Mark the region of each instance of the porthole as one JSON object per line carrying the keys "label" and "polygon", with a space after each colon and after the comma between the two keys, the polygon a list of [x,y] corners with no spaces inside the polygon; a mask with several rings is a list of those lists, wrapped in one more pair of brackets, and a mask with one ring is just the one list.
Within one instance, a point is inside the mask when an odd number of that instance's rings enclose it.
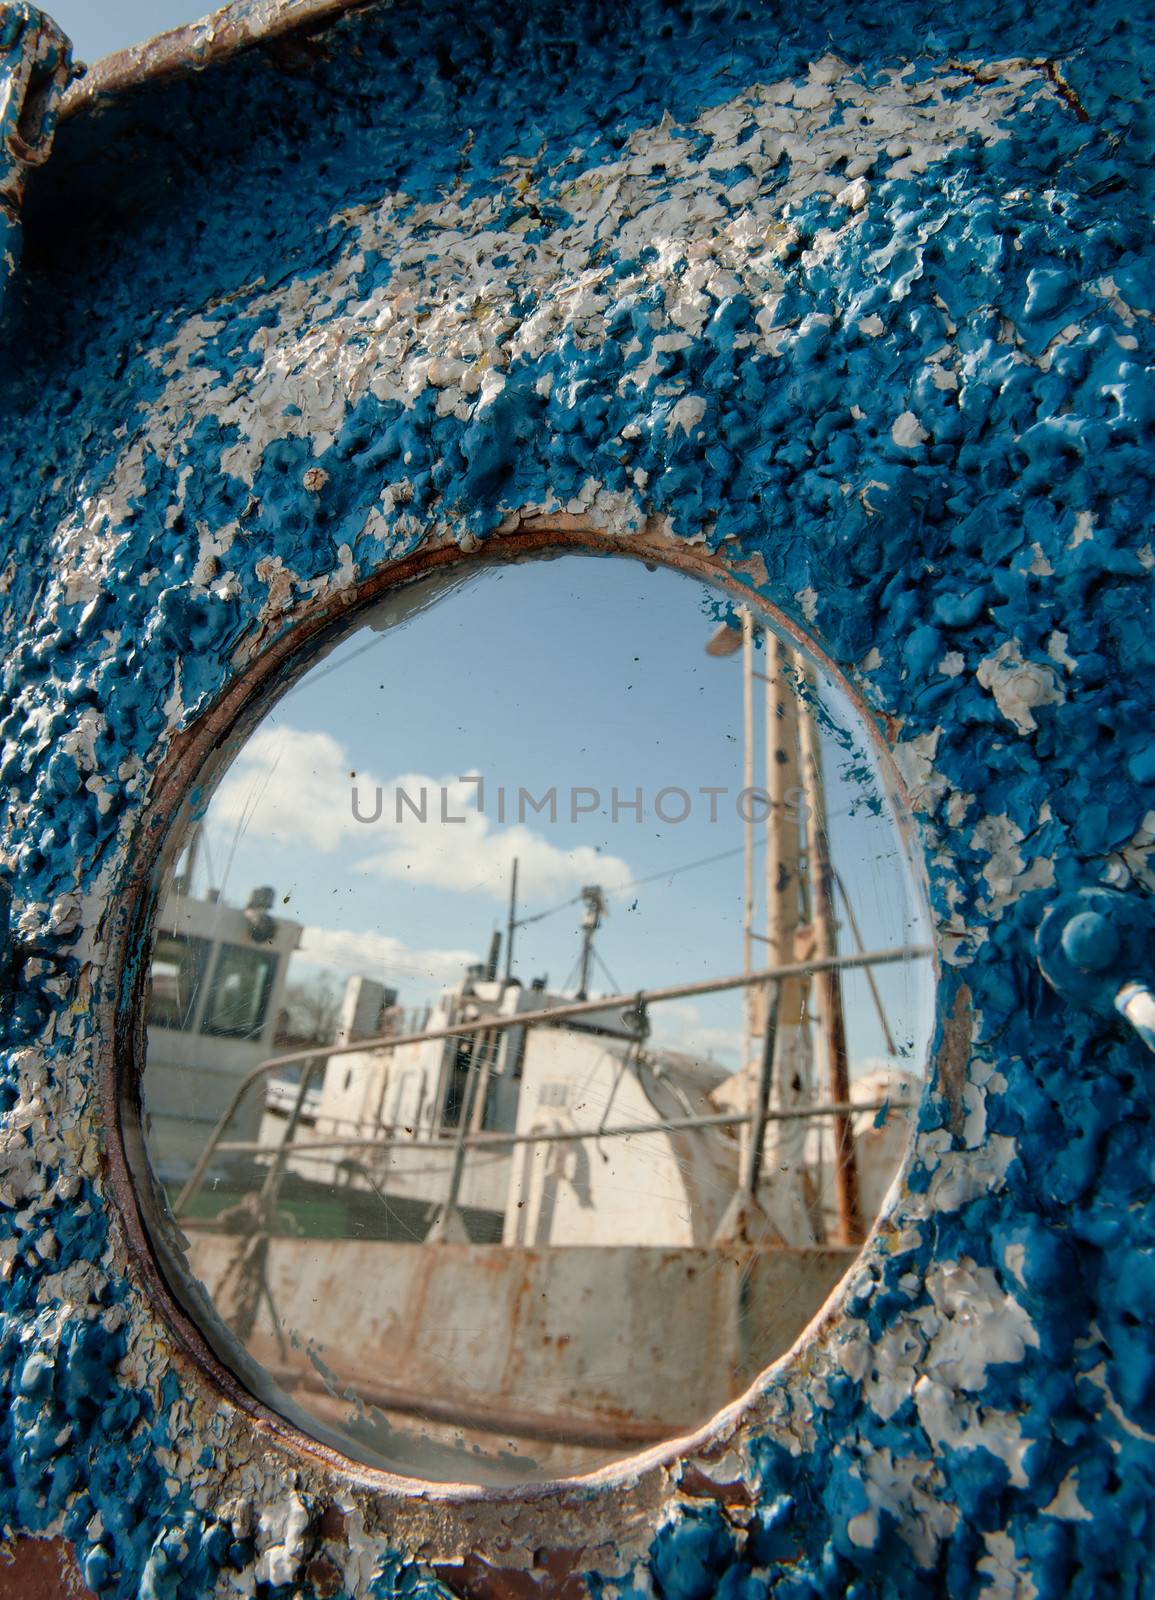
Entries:
{"label": "porthole", "polygon": [[141,1209],[170,1290],[218,1358],[264,1406],[359,1465],[432,1482],[497,1486],[580,1476],[701,1428],[791,1346],[845,1277],[902,1167],[926,1068],[934,1001],[927,905],[889,763],[846,687],[796,638],[735,593],[674,569],[574,552],[549,560],[470,562],[378,595],[217,747],[178,812],[151,892],[137,1067],[124,1110]]}

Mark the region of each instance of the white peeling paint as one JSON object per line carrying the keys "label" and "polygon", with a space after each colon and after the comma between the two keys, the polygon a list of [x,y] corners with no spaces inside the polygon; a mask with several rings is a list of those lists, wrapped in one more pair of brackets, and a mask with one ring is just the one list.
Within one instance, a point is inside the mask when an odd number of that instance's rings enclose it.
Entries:
{"label": "white peeling paint", "polygon": [[1041,706],[1064,703],[1066,696],[1057,683],[1052,669],[1039,663],[1023,661],[1017,641],[1011,640],[1003,643],[995,652],[980,663],[976,676],[981,686],[991,692],[1001,713],[1023,735],[1036,731],[1037,725],[1033,712]]}

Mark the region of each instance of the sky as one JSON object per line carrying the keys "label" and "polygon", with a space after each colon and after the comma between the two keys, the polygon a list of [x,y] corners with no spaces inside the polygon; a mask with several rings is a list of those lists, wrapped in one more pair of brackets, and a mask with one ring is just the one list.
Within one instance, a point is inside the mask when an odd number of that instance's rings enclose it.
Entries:
{"label": "sky", "polygon": [[[428,585],[380,608],[300,679],[237,749],[205,816],[194,890],[219,889],[227,902],[243,905],[257,884],[275,888],[277,912],[305,927],[291,978],[364,973],[397,988],[405,1007],[425,1005],[486,953],[493,932],[505,927],[514,857],[520,863],[515,975],[549,977],[551,991],[574,992],[580,942],[580,889],[593,883],[605,890],[610,911],[594,942],[599,959],[594,992],[630,992],[742,971],[742,710],[740,657],[708,657],[704,647],[718,625],[719,596],[693,579],[636,562],[570,554],[562,559],[483,568],[448,592]],[[922,940],[918,895],[853,709],[829,683],[821,692],[838,729],[824,739],[831,846],[869,947]],[[737,1068],[742,1002],[736,993],[656,1008],[654,1038]],[[930,1022],[924,976],[897,968],[878,972],[893,1033],[918,1056]],[[851,1053],[860,1068],[889,1054],[862,977],[848,974],[845,983]],[[764,861],[765,827],[759,827],[757,861]]]}
{"label": "sky", "polygon": [[76,58],[91,63],[106,55],[202,17],[219,7],[210,0],[45,0],[41,7],[56,21],[72,41]]}

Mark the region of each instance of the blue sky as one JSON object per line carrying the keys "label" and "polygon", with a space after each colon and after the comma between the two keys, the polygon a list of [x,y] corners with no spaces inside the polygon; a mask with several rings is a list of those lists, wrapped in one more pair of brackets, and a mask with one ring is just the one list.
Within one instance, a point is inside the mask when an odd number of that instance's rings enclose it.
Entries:
{"label": "blue sky", "polygon": [[217,8],[210,0],[198,4],[196,0],[47,0],[41,6],[62,28],[72,40],[76,56],[88,62],[198,18]]}
{"label": "blue sky", "polygon": [[[504,926],[512,856],[520,858],[520,915],[541,917],[518,934],[516,971],[523,981],[547,972],[553,989],[566,987],[579,951],[580,887],[596,882],[609,891],[610,913],[600,934],[598,988],[630,991],[741,971],[742,830],[735,805],[742,783],[741,660],[708,658],[704,646],[716,627],[717,597],[694,580],[635,562],[573,556],[486,569],[399,626],[373,616],[285,695],[237,754],[208,811],[197,889],[213,885],[241,905],[257,883],[275,886],[280,911],[307,926],[298,974],[307,963],[386,978],[407,1006],[425,1003],[486,949],[493,929]],[[870,946],[895,945],[921,936],[917,898],[892,822],[862,804],[863,787],[841,775],[865,750],[851,710],[830,685],[826,705],[856,745],[851,755],[825,740],[832,849]],[[731,1061],[741,1002],[732,994],[657,1014],[671,1042]],[[893,968],[879,976],[897,1036],[917,1038],[928,1025],[924,980]],[[849,975],[845,983],[853,1055],[862,1063],[886,1054],[862,979]],[[537,798],[556,790],[558,817],[516,809],[520,788]],[[688,801],[668,794],[665,821],[654,813],[658,792],[684,790],[691,806],[685,821],[672,820]],[[397,806],[397,780],[418,806],[426,796],[426,821]],[[612,802],[613,790],[628,801],[641,789],[644,815]],[[465,821],[440,824],[441,784],[447,784],[448,813]],[[457,782],[467,773],[485,780],[482,808],[474,785]],[[725,788],[713,817],[705,787]],[[574,790],[580,801],[591,810],[572,818]],[[506,793],[505,821],[498,816],[498,789]]]}

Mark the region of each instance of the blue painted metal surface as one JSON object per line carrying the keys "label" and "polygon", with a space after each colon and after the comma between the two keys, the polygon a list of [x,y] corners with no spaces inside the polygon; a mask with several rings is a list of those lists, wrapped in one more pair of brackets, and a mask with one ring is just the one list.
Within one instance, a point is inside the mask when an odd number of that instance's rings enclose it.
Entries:
{"label": "blue painted metal surface", "polygon": [[0,301],[20,255],[20,209],[27,170],[45,160],[51,147],[59,98],[71,76],[71,54],[66,38],[40,11],[25,2],[0,4]]}
{"label": "blue painted metal surface", "polygon": [[1155,1049],[1149,1018],[1152,980],[1155,976],[1155,899],[1098,888],[1061,896],[1049,906],[1036,934],[1040,970],[1063,1000],[1107,1016],[1120,1014],[1133,1025],[1149,1049]]}
{"label": "blue painted metal surface", "polygon": [[[1152,469],[1152,16],[1134,5],[982,4],[770,7],[642,1],[629,7],[371,8],[277,53],[254,50],[182,82],[142,87],[67,120],[26,202],[27,251],[3,307],[3,855],[14,877],[23,935],[68,955],[63,977],[27,970],[3,1056],[0,1209],[3,1525],[76,1540],[94,1591],[124,1597],[321,1594],[319,1512],[345,1507],[338,1593],[433,1594],[442,1582],[324,1466],[253,1446],[250,1425],[193,1378],[129,1262],[100,1161],[96,1069],[116,912],[154,777],[173,741],[313,602],[442,536],[471,549],[526,508],[708,545],[744,581],[783,608],[842,666],[886,727],[920,822],[943,952],[942,1011],[966,1036],[926,1099],[911,1170],[836,1319],[770,1377],[734,1448],[751,1504],[712,1501],[670,1473],[631,1532],[589,1554],[589,1587],[605,1597],[1086,1596],[1148,1593],[1155,1456],[1155,1150],[1148,1055],[1137,1035],[1053,995],[1035,967],[1034,933],[1051,899],[1095,884],[1149,896],[1155,826],[1150,607]],[[588,1489],[591,1526],[609,1492]]]}

